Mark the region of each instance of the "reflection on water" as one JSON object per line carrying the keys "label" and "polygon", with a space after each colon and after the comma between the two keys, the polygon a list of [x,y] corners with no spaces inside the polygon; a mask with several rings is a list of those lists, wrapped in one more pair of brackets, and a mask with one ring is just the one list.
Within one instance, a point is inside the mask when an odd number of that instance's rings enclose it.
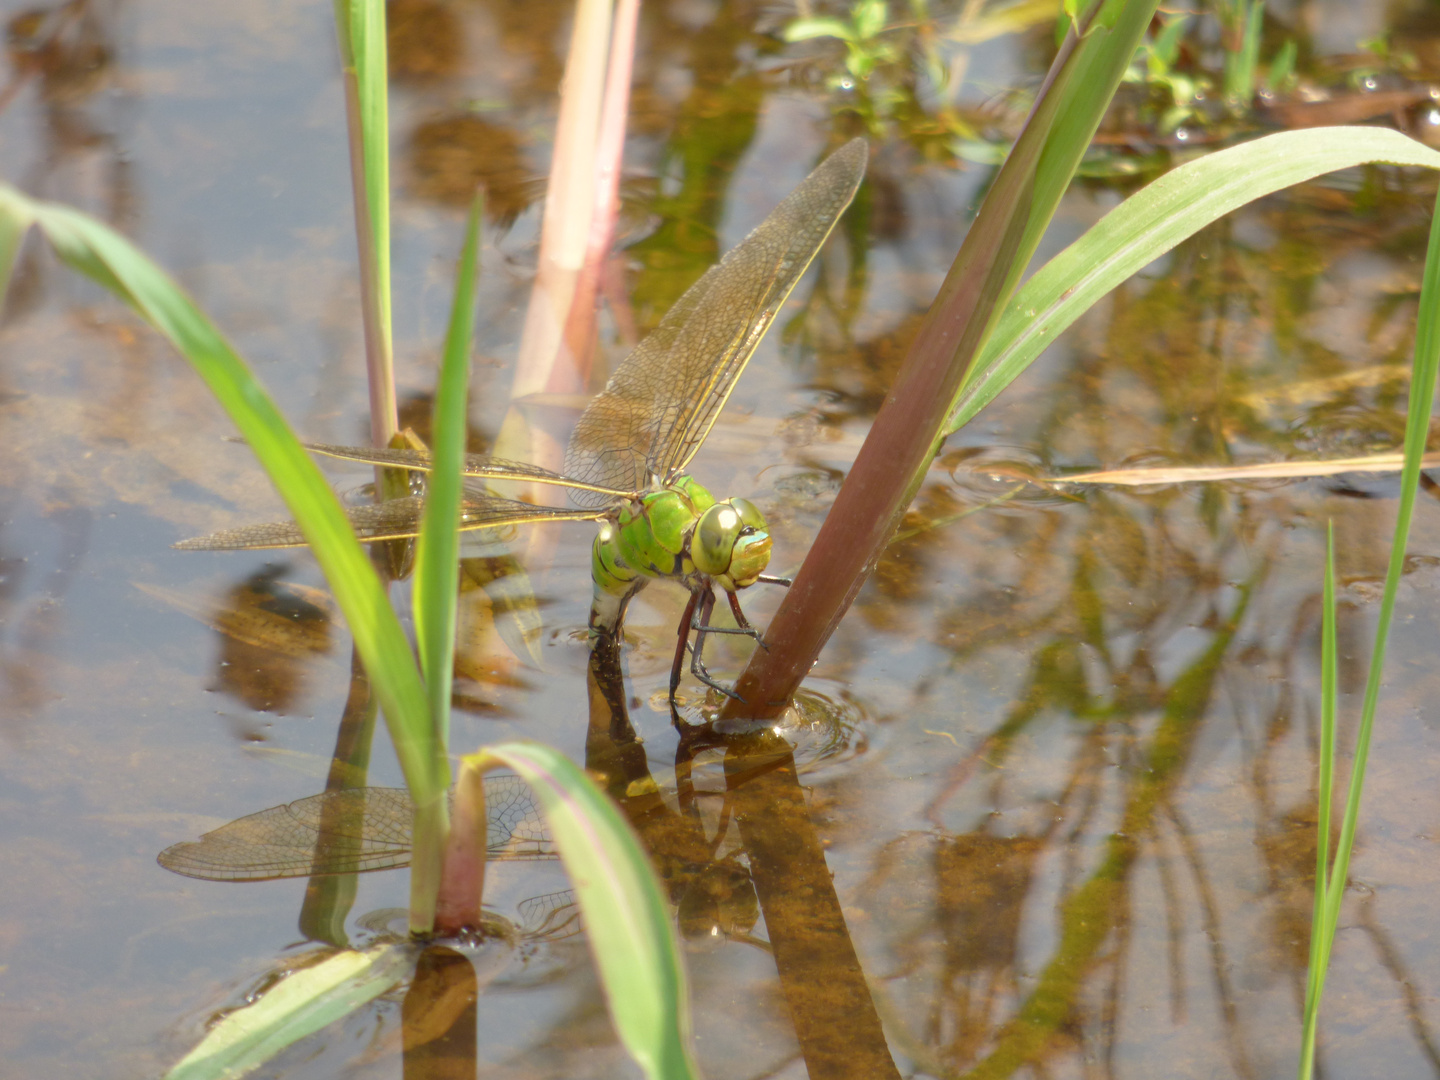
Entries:
{"label": "reflection on water", "polygon": [[[680,599],[655,588],[631,609],[622,659],[587,650],[589,528],[564,526],[551,563],[516,568],[492,551],[471,564],[457,749],[513,736],[557,743],[603,778],[654,855],[686,941],[706,1075],[1292,1075],[1313,871],[1318,611],[1323,524],[1334,519],[1342,564],[1342,714],[1353,717],[1398,483],[1388,476],[1055,492],[1023,479],[1143,461],[1209,465],[1374,452],[1398,441],[1432,179],[1369,169],[1272,199],[1208,230],[1111,296],[945,450],[897,541],[823,655],[790,729],[739,738],[708,730],[696,688],[683,740],[663,703]],[[310,564],[172,556],[171,541],[279,509],[187,370],[125,314],[27,247],[0,328],[0,427],[10,448],[0,518],[0,912],[0,1051],[9,1077],[156,1075],[190,1045],[208,1014],[242,998],[296,936],[337,943],[368,933],[362,914],[404,903],[403,874],[236,887],[180,880],[152,864],[161,847],[301,795],[399,782],[384,740],[371,763],[368,684],[334,659],[343,643]],[[352,443],[364,428],[341,117],[329,4],[194,6],[91,3],[9,4],[0,118],[5,178],[107,217],[172,266],[260,370],[308,438]],[[427,392],[448,301],[461,191],[482,178],[491,194],[472,421],[494,434],[524,306],[569,9],[491,2],[394,4],[397,330],[403,395]],[[987,172],[941,167],[887,128],[852,216],[783,312],[710,441],[703,482],[756,500],[772,525],[777,570],[798,565],[959,239]],[[850,130],[832,121],[821,52],[787,52],[768,7],[646,4],[627,164],[629,312],[642,331]],[[1440,1068],[1440,955],[1429,931],[1437,879],[1433,652],[1436,502],[1421,496],[1321,1043],[1323,1067],[1337,1075],[1433,1076]],[[553,865],[504,863],[490,884],[521,945],[480,964],[475,1007],[460,963],[439,959],[429,1007],[386,999],[282,1064],[282,1075],[392,1075],[414,1056],[548,1075],[627,1075]],[[1111,188],[1074,192],[1060,226],[1073,232],[1114,203]],[[733,674],[745,653],[720,644],[713,668]]]}
{"label": "reflection on water", "polygon": [[188,615],[214,631],[218,647],[214,680],[215,688],[233,696],[251,710],[284,715],[292,711],[303,694],[309,673],[307,662],[324,656],[331,648],[331,627],[337,613],[328,591],[281,580],[290,568],[278,564],[265,566],[230,589],[222,602],[213,605],[198,601],[191,591],[167,589],[145,583],[136,583],[148,595]]}

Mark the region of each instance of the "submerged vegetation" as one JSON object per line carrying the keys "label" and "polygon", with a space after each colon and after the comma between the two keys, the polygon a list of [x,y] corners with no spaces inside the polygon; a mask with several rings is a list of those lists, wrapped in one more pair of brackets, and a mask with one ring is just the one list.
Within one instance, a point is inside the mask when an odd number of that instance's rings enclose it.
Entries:
{"label": "submerged vegetation", "polygon": [[[1315,45],[1303,37],[1306,24],[1279,19],[1259,0],[1217,0],[1158,12],[1126,70],[1121,87],[1080,168],[1082,176],[1115,178],[1154,174],[1185,159],[1195,148],[1224,146],[1278,128],[1311,127],[1392,118],[1407,132],[1428,140],[1438,124],[1437,96],[1402,31],[1357,43],[1355,53],[1300,65],[1301,50],[1312,53]],[[968,93],[979,51],[998,38],[1027,32],[1036,38],[1054,28],[1057,42],[1075,16],[1074,5],[1043,3],[937,4],[888,0],[858,0],[794,18],[784,28],[785,41],[804,44],[791,63],[829,89],[837,106],[859,117],[874,136],[906,139],[927,157],[999,164],[1035,99],[1029,87],[1007,87],[978,99]]]}

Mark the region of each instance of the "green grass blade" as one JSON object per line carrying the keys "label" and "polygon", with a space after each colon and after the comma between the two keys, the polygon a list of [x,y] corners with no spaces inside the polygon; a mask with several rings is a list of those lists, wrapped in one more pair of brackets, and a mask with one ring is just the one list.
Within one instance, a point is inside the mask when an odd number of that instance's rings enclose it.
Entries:
{"label": "green grass blade", "polygon": [[440,747],[448,746],[448,725],[455,632],[455,613],[459,571],[459,532],[463,461],[466,447],[468,383],[482,198],[477,197],[470,210],[433,409],[432,467],[427,479],[425,512],[415,558],[414,598],[417,642]]}
{"label": "green grass blade", "polygon": [[285,978],[252,1004],[228,1014],[208,1032],[202,1042],[164,1076],[168,1080],[231,1080],[265,1063],[287,1047],[349,1013],[401,983],[414,968],[414,947],[389,943],[361,952],[345,950]]}
{"label": "green grass blade", "polygon": [[[1405,459],[1395,530],[1372,651],[1345,808],[1333,867],[1327,876],[1323,909],[1311,935],[1319,938],[1318,946],[1312,945],[1312,965],[1323,971],[1328,967],[1347,882],[1349,862],[1353,848],[1376,709],[1382,682],[1385,653],[1412,519],[1440,364],[1440,202],[1438,198],[1432,221],[1418,312],[1414,361],[1405,440]],[[1313,1003],[1307,999],[1307,1021],[1312,1010],[1318,1012],[1321,997],[1317,989]],[[1302,1054],[1302,1071],[1313,1058],[1312,1051]],[[1312,973],[1311,980],[1324,980]],[[1307,1030],[1307,1041],[1315,1036]]]}
{"label": "green grass blade", "polygon": [[1326,562],[1322,608],[1321,719],[1317,819],[1317,850],[1308,973],[1303,1013],[1302,1044],[1298,1074],[1301,1080],[1308,1080],[1313,1071],[1319,1010],[1327,972],[1324,926],[1327,908],[1331,813],[1333,806],[1338,694],[1337,627],[1336,622],[1333,521],[1327,525]]}
{"label": "green grass blade", "polygon": [[1281,133],[1211,154],[1172,171],[1123,203],[1027,281],[1007,305],[968,374],[944,430],[952,433],[972,418],[1032,362],[1061,332],[1113,288],[1185,239],[1229,211],[1282,188],[1335,170],[1376,162],[1440,169],[1440,154],[1393,130],[1367,127],[1335,127]]}
{"label": "green grass blade", "polygon": [[1066,39],[1024,128],[1000,170],[912,344],[870,432],[800,570],[773,617],[766,635],[772,647],[755,651],[720,713],[723,720],[771,718],[794,694],[888,544],[896,524],[919,489],[944,436],[949,413],[1024,267],[1029,261],[1153,15],[1157,0],[1103,0],[1086,19],[1084,37]]}
{"label": "green grass blade", "polygon": [[378,447],[386,445],[396,429],[396,400],[394,387],[391,295],[388,129],[388,65],[384,0],[335,0],[335,16],[344,72],[354,202],[361,277],[361,295],[372,418],[372,439]]}
{"label": "green grass blade", "polygon": [[464,760],[464,769],[486,770],[499,764],[519,774],[534,790],[577,895],[593,955],[604,986],[612,1019],[624,1045],[649,1077],[677,1080],[698,1075],[691,1051],[688,987],[669,911],[657,879],[627,822],[586,773],[556,750],[530,743],[508,743],[486,748]]}
{"label": "green grass blade", "polygon": [[219,332],[175,283],[122,236],[101,223],[70,209],[29,200],[15,191],[0,187],[0,215],[18,208],[31,215],[64,261],[115,293],[169,339],[203,378],[257,455],[307,539],[345,615],[387,719],[400,763],[417,802],[447,786],[433,768],[425,691],[413,654],[371,562],[359,545],[330,486],[294,436],[275,404]]}
{"label": "green grass blade", "polygon": [[1372,728],[1382,682],[1384,658],[1419,484],[1421,461],[1427,440],[1437,372],[1440,367],[1440,201],[1438,201],[1431,228],[1417,322],[1415,353],[1405,440],[1406,463],[1402,475],[1396,526],[1378,619],[1363,704],[1350,785],[1334,867],[1327,884],[1330,898],[1329,936],[1333,939],[1354,839]]}
{"label": "green grass blade", "polygon": [[28,206],[18,201],[7,199],[5,190],[0,188],[0,314],[3,314],[4,306],[3,301],[7,292],[19,248],[32,221]]}
{"label": "green grass blade", "polygon": [[[1330,829],[1334,805],[1334,775],[1338,720],[1338,643],[1333,522],[1328,522],[1327,529],[1326,572],[1323,594],[1321,688],[1322,701],[1320,763],[1318,783],[1316,913],[1323,911],[1323,901],[1328,892],[1331,849]],[[1317,989],[1314,1000],[1318,1009],[1319,994]]]}
{"label": "green grass blade", "polygon": [[1252,0],[1247,6],[1243,4],[1237,14],[1244,22],[1239,49],[1226,52],[1224,63],[1223,90],[1227,105],[1238,115],[1250,110],[1255,88],[1255,75],[1258,64],[1264,13],[1264,0]]}
{"label": "green grass blade", "polygon": [[[426,684],[433,734],[434,770],[449,779],[448,738],[454,653],[459,565],[459,533],[463,459],[466,447],[469,359],[475,297],[476,268],[482,200],[477,197],[469,215],[433,410],[432,468],[428,478],[424,516],[415,554],[414,600],[417,643]],[[416,842],[411,872],[412,918],[423,898],[435,899],[440,886],[444,847],[449,830],[445,800],[437,795],[431,806],[416,805]]]}
{"label": "green grass blade", "polygon": [[389,193],[388,65],[385,8],[384,0],[351,0],[351,28],[360,98],[360,119],[364,150],[363,173],[371,225],[372,256],[376,267],[375,287],[388,354],[391,334],[391,289]]}

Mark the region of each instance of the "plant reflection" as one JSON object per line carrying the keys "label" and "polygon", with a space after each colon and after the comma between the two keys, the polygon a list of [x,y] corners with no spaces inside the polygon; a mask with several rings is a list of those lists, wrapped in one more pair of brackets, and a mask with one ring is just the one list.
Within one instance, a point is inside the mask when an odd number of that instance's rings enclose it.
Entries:
{"label": "plant reflection", "polygon": [[421,953],[414,977],[405,995],[401,1010],[403,1077],[408,1080],[468,1080],[476,1076],[478,980],[469,956],[445,946],[430,946]]}
{"label": "plant reflection", "polygon": [[[671,894],[687,937],[740,934],[737,940],[750,941],[757,915],[763,914],[768,942],[807,1072],[812,1079],[899,1076],[850,936],[819,837],[798,778],[791,746],[773,731],[728,736],[704,727],[688,728],[677,747],[675,774],[678,809],[672,809],[661,795],[626,710],[617,641],[607,635],[595,640],[589,665],[590,709],[586,764],[618,802],[642,838]],[[708,749],[724,750],[725,792],[697,792],[691,778],[695,756]],[[717,794],[722,802],[716,835],[708,837],[698,799]],[[723,858],[717,858],[733,821],[739,839]]]}

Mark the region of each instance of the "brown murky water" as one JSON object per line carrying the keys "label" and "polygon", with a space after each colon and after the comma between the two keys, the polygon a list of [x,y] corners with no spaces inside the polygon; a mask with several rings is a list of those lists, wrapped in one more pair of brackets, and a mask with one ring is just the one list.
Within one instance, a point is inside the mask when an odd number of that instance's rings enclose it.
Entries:
{"label": "brown murky water", "polygon": [[[795,724],[739,744],[678,743],[663,702],[680,596],[656,586],[633,608],[619,662],[586,648],[590,528],[564,525],[531,569],[540,628],[526,643],[475,589],[454,747],[521,736],[557,744],[607,778],[658,859],[685,932],[703,1069],[712,1077],[937,1075],[1289,1076],[1295,1069],[1312,869],[1319,598],[1324,521],[1335,520],[1342,567],[1345,715],[1356,712],[1398,483],[1350,475],[1285,483],[1021,492],[1007,503],[898,541],[826,650]],[[304,882],[227,885],[188,881],[155,865],[158,851],[236,817],[321,791],[349,689],[348,643],[307,556],[172,553],[176,539],[276,514],[278,503],[187,366],[113,302],[28,248],[0,332],[0,507],[0,1077],[155,1076],[195,1041],[207,1019],[312,950],[297,928]],[[356,443],[366,432],[342,112],[329,3],[199,5],[153,0],[30,7],[6,0],[10,48],[0,127],[4,179],[113,221],[182,279],[249,358],[307,438]],[[1137,461],[1211,464],[1364,452],[1397,442],[1431,181],[1377,170],[1288,193],[1213,227],[1110,297],[948,447],[916,506],[916,527],[1009,492],[1017,469],[1049,474]],[[472,418],[483,443],[503,416],[528,285],[569,4],[407,0],[393,4],[396,330],[403,392],[421,414],[444,324],[464,199],[477,179],[491,192]],[[777,569],[798,565],[983,189],[987,169],[940,167],[893,138],[876,141],[868,184],[749,369],[698,464],[704,483],[757,501],[774,524]],[[778,45],[779,7],[678,0],[645,8],[627,164],[628,292],[642,329],[800,180],[839,133],[823,54]],[[1440,511],[1422,494],[1372,758],[1360,844],[1326,1004],[1321,1062],[1336,1075],[1426,1076],[1440,1072],[1440,964],[1431,899],[1439,885],[1434,649]],[[580,938],[552,932],[484,962],[475,1052],[488,1076],[635,1076],[611,1032]],[[269,1076],[398,1076],[404,1003],[379,1004],[280,1058]],[[543,927],[565,882],[551,863],[502,864],[489,902],[520,924]],[[1365,4],[1306,6],[1316,51],[1340,52],[1384,28]],[[362,876],[347,933],[362,940],[406,897],[403,873]],[[1015,41],[971,56],[970,87],[1023,80],[1040,51]],[[1113,188],[1082,184],[1061,208],[1052,252],[1116,203]],[[400,781],[381,737],[368,782]],[[713,667],[734,673],[744,656],[720,650]],[[746,601],[762,627],[775,597]],[[1432,39],[1407,28],[1422,63]],[[608,359],[624,352],[607,323]]]}

